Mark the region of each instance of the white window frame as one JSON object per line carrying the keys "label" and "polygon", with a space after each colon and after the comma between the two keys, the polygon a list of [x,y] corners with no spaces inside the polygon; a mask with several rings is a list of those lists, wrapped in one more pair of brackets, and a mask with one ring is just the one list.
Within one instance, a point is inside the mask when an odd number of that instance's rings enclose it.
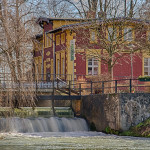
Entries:
{"label": "white window frame", "polygon": [[127,41],[132,41],[133,39],[133,32],[132,28],[127,27],[125,28],[124,29],[124,40]]}
{"label": "white window frame", "polygon": [[[88,59],[88,75],[94,75],[98,75],[98,71],[99,67],[98,60],[94,58],[89,58],[91,59]],[[93,69],[90,71],[92,71],[91,74],[89,74],[89,68]],[[95,74],[94,69],[97,68],[97,74]],[[97,63],[95,66],[94,62],[98,62]],[[91,63],[90,65],[89,63],[90,61]]]}
{"label": "white window frame", "polygon": [[96,35],[95,31],[91,31],[91,40],[93,43],[96,39]]}
{"label": "white window frame", "polygon": [[[144,58],[144,72],[144,76],[150,76],[150,58]],[[147,60],[147,65],[145,65],[145,61]],[[147,72],[147,73],[146,75],[145,72]],[[147,68],[147,71],[146,70]]]}

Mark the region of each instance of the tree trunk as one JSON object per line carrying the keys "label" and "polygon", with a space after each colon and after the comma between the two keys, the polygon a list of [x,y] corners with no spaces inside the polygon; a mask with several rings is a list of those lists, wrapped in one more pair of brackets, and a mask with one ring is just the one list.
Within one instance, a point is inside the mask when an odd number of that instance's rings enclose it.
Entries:
{"label": "tree trunk", "polygon": [[108,72],[110,76],[110,79],[113,80],[112,75],[112,62],[111,58],[108,62]]}
{"label": "tree trunk", "polygon": [[133,4],[133,0],[130,1],[130,6],[129,17],[132,18],[133,18],[133,11],[134,7]]}

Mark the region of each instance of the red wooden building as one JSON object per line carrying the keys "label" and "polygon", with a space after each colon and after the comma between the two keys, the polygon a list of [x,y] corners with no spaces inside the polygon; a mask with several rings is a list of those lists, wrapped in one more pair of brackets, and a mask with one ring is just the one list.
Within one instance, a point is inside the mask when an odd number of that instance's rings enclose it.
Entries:
{"label": "red wooden building", "polygon": [[[110,19],[106,21],[100,20],[92,20],[70,19],[44,18],[40,18],[36,21],[43,29],[43,34],[35,36],[37,40],[34,53],[35,67],[36,73],[41,74],[46,74],[52,78],[52,74],[56,74],[60,78],[65,78],[68,74],[67,78],[70,79],[70,78],[75,79],[80,75],[89,76],[96,75],[105,74],[111,71],[112,75],[114,79],[123,78],[136,78],[142,75],[150,75],[150,57],[148,53],[150,49],[150,22],[136,19],[128,19],[120,18]],[[46,75],[42,77],[46,79]]]}

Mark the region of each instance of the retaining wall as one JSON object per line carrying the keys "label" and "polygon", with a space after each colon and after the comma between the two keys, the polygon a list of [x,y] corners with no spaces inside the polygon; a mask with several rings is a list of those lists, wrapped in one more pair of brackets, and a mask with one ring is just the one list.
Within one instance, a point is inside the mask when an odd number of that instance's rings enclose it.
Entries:
{"label": "retaining wall", "polygon": [[81,106],[81,115],[86,118],[89,123],[90,124],[95,125],[97,131],[103,131],[105,128],[109,126],[113,129],[120,130],[127,130],[132,126],[136,125],[141,122],[145,120],[149,117],[150,117],[150,94],[146,93],[123,93],[121,94],[116,94],[98,95],[94,95],[86,96],[82,97]]}

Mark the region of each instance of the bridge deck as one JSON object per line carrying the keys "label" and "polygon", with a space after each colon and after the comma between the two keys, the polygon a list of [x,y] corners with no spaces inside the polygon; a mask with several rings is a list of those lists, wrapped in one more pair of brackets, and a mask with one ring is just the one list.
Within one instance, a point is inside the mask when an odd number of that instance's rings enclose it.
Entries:
{"label": "bridge deck", "polygon": [[41,95],[36,97],[38,98],[36,99],[41,100],[81,100],[81,96],[79,95],[69,95],[71,96],[65,95]]}

